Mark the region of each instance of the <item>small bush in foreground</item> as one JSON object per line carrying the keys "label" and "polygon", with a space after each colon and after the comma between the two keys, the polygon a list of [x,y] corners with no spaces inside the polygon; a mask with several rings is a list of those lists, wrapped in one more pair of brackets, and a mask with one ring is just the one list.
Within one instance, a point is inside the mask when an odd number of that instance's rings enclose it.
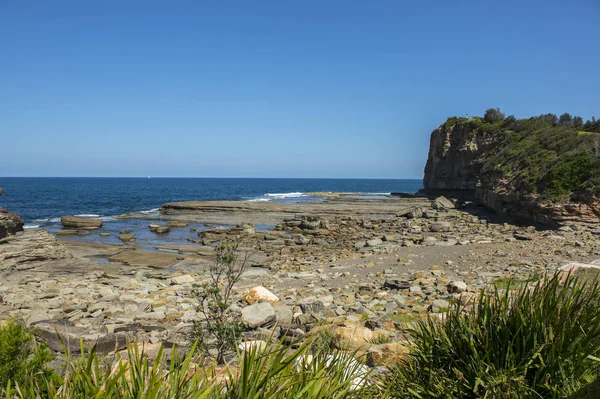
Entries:
{"label": "small bush in foreground", "polygon": [[600,290],[597,284],[584,287],[571,275],[562,281],[559,275],[541,280],[532,288],[525,286],[518,289],[514,294],[496,289],[492,295],[481,293],[472,313],[467,315],[459,308],[450,311],[442,323],[430,319],[419,322],[417,327],[409,331],[415,345],[408,361],[397,367],[389,377],[390,391],[393,397],[444,398],[565,398],[589,382],[598,370],[597,356],[600,345]]}
{"label": "small bush in foreground", "polygon": [[203,319],[195,322],[191,341],[198,341],[207,354],[211,348],[215,348],[217,363],[224,364],[226,355],[235,352],[236,344],[243,330],[243,325],[240,320],[240,313],[232,310],[231,296],[234,285],[238,282],[245,270],[250,253],[246,253],[244,259],[238,259],[238,243],[220,243],[215,250],[216,254],[214,264],[208,269],[209,281],[195,286],[192,294],[197,304],[196,311]]}
{"label": "small bush in foreground", "polygon": [[30,389],[33,387],[38,387],[41,395],[44,396],[45,391],[44,387],[49,383],[58,383],[57,376],[46,365],[53,359],[50,351],[44,346],[36,342],[34,335],[23,325],[13,320],[0,327],[0,387],[6,387],[10,381],[13,386],[17,386],[23,389]]}

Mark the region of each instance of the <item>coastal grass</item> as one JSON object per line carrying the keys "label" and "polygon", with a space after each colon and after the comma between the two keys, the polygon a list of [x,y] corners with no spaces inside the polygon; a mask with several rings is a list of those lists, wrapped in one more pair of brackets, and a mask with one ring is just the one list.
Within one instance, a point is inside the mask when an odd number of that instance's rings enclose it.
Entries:
{"label": "coastal grass", "polygon": [[416,327],[407,331],[415,344],[408,359],[389,373],[387,381],[390,396],[397,398],[557,398],[576,397],[577,392],[593,381],[599,370],[600,326],[600,288],[596,282],[590,285],[580,282],[574,275],[562,276],[557,274],[542,279],[532,287],[524,285],[515,290],[500,290],[496,288],[492,294],[481,293],[472,311],[468,313],[457,307],[448,312],[443,323],[430,318],[419,322]]}
{"label": "coastal grass", "polygon": [[30,381],[8,381],[0,390],[0,397],[8,399],[28,399],[41,398],[64,399],[95,398],[144,399],[238,399],[297,398],[337,399],[379,396],[379,388],[369,382],[371,373],[350,354],[325,350],[311,353],[312,342],[307,341],[295,349],[277,342],[264,347],[256,346],[238,355],[240,360],[237,366],[219,366],[214,362],[206,365],[202,350],[195,345],[184,355],[174,348],[169,358],[161,348],[153,360],[135,344],[128,345],[126,357],[103,358],[92,348],[87,352],[83,346],[80,358],[69,359],[60,384],[55,384],[52,380],[42,377],[34,383]]}

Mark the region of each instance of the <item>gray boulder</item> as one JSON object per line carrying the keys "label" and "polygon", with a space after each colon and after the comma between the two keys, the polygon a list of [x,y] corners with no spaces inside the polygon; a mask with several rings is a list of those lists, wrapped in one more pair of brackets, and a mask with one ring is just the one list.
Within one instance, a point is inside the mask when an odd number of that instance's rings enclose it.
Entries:
{"label": "gray boulder", "polygon": [[448,222],[435,222],[431,224],[430,229],[431,232],[448,232],[452,230],[452,224]]}
{"label": "gray boulder", "polygon": [[255,328],[259,327],[264,326],[275,321],[277,316],[273,307],[270,303],[266,302],[261,302],[249,306],[242,309],[242,313],[241,317],[244,325],[249,328]]}

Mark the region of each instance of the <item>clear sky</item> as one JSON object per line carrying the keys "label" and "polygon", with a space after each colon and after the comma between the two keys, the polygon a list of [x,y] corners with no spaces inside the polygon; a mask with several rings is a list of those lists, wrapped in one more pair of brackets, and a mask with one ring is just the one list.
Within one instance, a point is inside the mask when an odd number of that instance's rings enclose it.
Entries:
{"label": "clear sky", "polygon": [[480,115],[491,106],[521,117],[548,112],[580,114],[584,119],[600,115],[600,2],[596,0],[413,1],[391,0],[154,1],[0,0],[0,176],[136,176],[421,178],[427,155],[430,132],[450,115]]}

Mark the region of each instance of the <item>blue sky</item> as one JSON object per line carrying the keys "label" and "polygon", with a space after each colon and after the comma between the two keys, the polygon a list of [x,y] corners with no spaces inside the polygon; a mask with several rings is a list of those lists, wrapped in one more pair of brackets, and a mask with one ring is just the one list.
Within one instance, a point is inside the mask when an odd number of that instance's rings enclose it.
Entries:
{"label": "blue sky", "polygon": [[52,1],[0,0],[0,176],[144,176],[421,178],[432,130],[451,115],[481,115],[488,107],[499,107],[507,113],[523,117],[548,112],[568,112],[587,118],[600,115],[600,88],[598,40],[600,36],[600,3],[596,0],[549,1],[456,1],[442,0],[420,1],[197,1]]}

